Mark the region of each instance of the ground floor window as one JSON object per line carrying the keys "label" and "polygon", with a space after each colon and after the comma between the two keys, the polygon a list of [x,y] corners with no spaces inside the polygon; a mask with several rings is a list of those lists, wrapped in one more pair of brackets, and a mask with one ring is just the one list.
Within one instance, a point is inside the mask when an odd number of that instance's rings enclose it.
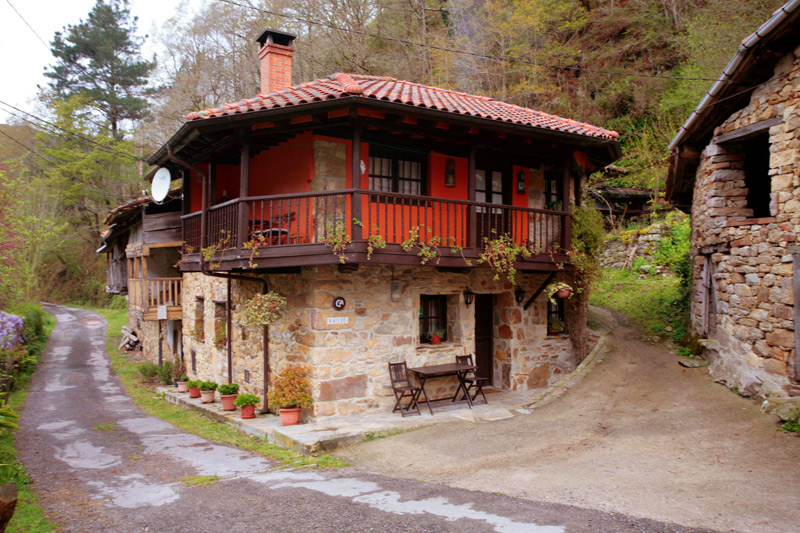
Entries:
{"label": "ground floor window", "polygon": [[205,327],[204,322],[205,318],[204,309],[205,302],[203,298],[198,296],[195,300],[194,313],[194,324],[192,332],[192,336],[199,341],[204,341]]}
{"label": "ground floor window", "polygon": [[548,300],[547,307],[547,312],[548,334],[557,334],[566,332],[564,304],[564,299],[558,298],[554,303]]}
{"label": "ground floor window", "polygon": [[447,295],[420,295],[419,321],[420,343],[430,343],[435,334],[443,341],[447,340]]}

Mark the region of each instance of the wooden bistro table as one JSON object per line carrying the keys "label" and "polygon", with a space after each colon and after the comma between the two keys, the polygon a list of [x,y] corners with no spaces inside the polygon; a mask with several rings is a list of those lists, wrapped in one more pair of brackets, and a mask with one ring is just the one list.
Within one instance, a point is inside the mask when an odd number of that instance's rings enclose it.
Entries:
{"label": "wooden bistro table", "polygon": [[[448,405],[463,403],[467,403],[471,409],[473,404],[465,386],[464,379],[468,372],[476,370],[474,365],[455,363],[450,363],[422,367],[410,368],[408,370],[416,374],[419,381],[423,396],[432,416],[434,411],[430,402],[443,402],[449,400]],[[434,400],[429,400],[425,386],[427,381],[432,378],[444,377],[446,376],[456,376],[458,379],[458,387],[452,397],[439,398]],[[459,392],[463,392],[464,398],[458,401],[458,399]]]}

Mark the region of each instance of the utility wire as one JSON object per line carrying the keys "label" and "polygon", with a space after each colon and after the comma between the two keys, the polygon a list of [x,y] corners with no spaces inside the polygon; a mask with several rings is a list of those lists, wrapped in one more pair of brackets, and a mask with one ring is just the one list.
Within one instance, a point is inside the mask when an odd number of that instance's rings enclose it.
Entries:
{"label": "utility wire", "polygon": [[34,34],[38,39],[49,51],[50,47],[34,29],[13,5],[10,0],[5,0],[8,4],[23,22]]}
{"label": "utility wire", "polygon": [[38,157],[44,161],[48,164],[68,173],[70,172],[62,166],[51,160],[32,148],[29,147],[4,131],[0,128],[0,134],[6,137],[32,154]]}
{"label": "utility wire", "polygon": [[406,45],[432,49],[445,52],[504,62],[525,64],[542,68],[573,71],[582,71],[628,77],[650,78],[685,81],[717,81],[717,79],[707,78],[701,78],[675,77],[652,74],[629,72],[622,72],[588,68],[580,66],[570,66],[539,63],[530,60],[507,58],[450,48],[424,43],[420,43],[400,38],[392,37],[381,34],[345,28],[329,23],[316,21],[297,16],[289,15],[230,0],[217,0],[224,3],[307,24],[321,26],[338,31],[400,43]]}
{"label": "utility wire", "polygon": [[[36,120],[58,129],[73,136],[88,142],[101,148],[110,153],[114,153],[139,161],[145,161],[144,159],[129,153],[118,150],[107,145],[96,141],[55,124],[30,113],[22,110],[12,105],[0,100],[0,104],[24,114],[33,118]],[[37,127],[37,124],[8,110],[7,112]]]}

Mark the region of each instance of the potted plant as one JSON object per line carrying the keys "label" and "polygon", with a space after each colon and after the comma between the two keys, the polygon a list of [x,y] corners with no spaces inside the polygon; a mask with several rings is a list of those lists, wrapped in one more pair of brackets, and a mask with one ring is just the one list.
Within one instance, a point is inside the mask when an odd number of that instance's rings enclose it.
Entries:
{"label": "potted plant", "polygon": [[201,397],[199,385],[203,382],[199,380],[191,380],[187,382],[187,386],[190,398],[197,398]]}
{"label": "potted plant", "polygon": [[255,418],[255,405],[260,402],[260,398],[254,394],[248,393],[239,394],[234,401],[235,405],[241,408],[241,419],[248,419]]}
{"label": "potted plant", "polygon": [[217,385],[217,383],[212,381],[203,381],[199,383],[199,388],[201,392],[202,399],[202,403],[214,403]]}
{"label": "potted plant", "polygon": [[552,303],[556,304],[555,297],[562,298],[566,298],[570,296],[572,292],[571,286],[563,282],[557,281],[553,281],[546,287],[545,291],[545,295],[548,300]]}
{"label": "potted plant", "polygon": [[179,378],[177,382],[178,390],[179,393],[185,393],[189,391],[188,386],[188,376],[184,375]]}
{"label": "potted plant", "polygon": [[548,334],[559,334],[565,332],[565,326],[564,321],[559,318],[555,316],[548,317]]}
{"label": "potted plant", "polygon": [[297,366],[286,366],[274,379],[268,396],[270,405],[278,409],[283,426],[295,425],[299,423],[302,408],[310,408],[313,403],[307,369]]}
{"label": "potted plant", "polygon": [[445,335],[445,329],[437,329],[427,333],[426,336],[430,341],[430,343],[436,345],[441,344],[442,340]]}
{"label": "potted plant", "polygon": [[222,404],[223,411],[235,411],[235,404],[234,402],[237,397],[239,388],[239,384],[223,384],[218,387]]}
{"label": "potted plant", "polygon": [[260,294],[253,297],[244,304],[243,313],[242,324],[246,326],[267,326],[283,317],[286,308],[287,302],[286,298],[275,292],[271,291],[265,294]]}

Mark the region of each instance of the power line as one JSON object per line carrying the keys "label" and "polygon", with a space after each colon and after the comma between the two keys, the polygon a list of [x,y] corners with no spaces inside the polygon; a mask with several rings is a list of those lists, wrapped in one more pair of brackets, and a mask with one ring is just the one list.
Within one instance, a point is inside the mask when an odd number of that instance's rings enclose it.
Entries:
{"label": "power line", "polygon": [[10,0],[5,0],[9,5],[24,23],[34,34],[43,45],[50,51],[50,47],[42,38],[19,12],[13,5]]}
{"label": "power line", "polygon": [[[16,107],[1,100],[0,99],[0,104],[7,107],[34,118],[34,119],[65,132],[73,136],[95,145],[110,153],[114,153],[139,161],[144,161],[146,160],[132,154],[115,149],[107,145],[100,143],[89,138],[69,130]],[[10,111],[6,111],[13,115],[37,127],[35,123]]]}
{"label": "power line", "polygon": [[652,74],[629,72],[622,72],[588,68],[580,66],[570,66],[539,63],[530,60],[507,58],[463,50],[454,49],[425,43],[420,43],[400,38],[387,36],[382,34],[363,31],[340,27],[330,23],[321,22],[268,10],[247,4],[238,3],[232,0],[218,0],[218,1],[239,7],[253,10],[306,24],[321,26],[338,31],[400,43],[406,45],[430,49],[434,50],[509,63],[520,63],[542,68],[573,71],[581,71],[628,77],[652,78],[685,81],[717,81],[717,79],[707,78],[699,78],[675,77]]}
{"label": "power line", "polygon": [[15,138],[4,131],[0,127],[0,134],[8,138],[15,143],[34,155],[38,157],[44,161],[48,164],[57,168],[65,172],[71,172],[66,169],[60,165],[49,159],[37,151],[29,147]]}

